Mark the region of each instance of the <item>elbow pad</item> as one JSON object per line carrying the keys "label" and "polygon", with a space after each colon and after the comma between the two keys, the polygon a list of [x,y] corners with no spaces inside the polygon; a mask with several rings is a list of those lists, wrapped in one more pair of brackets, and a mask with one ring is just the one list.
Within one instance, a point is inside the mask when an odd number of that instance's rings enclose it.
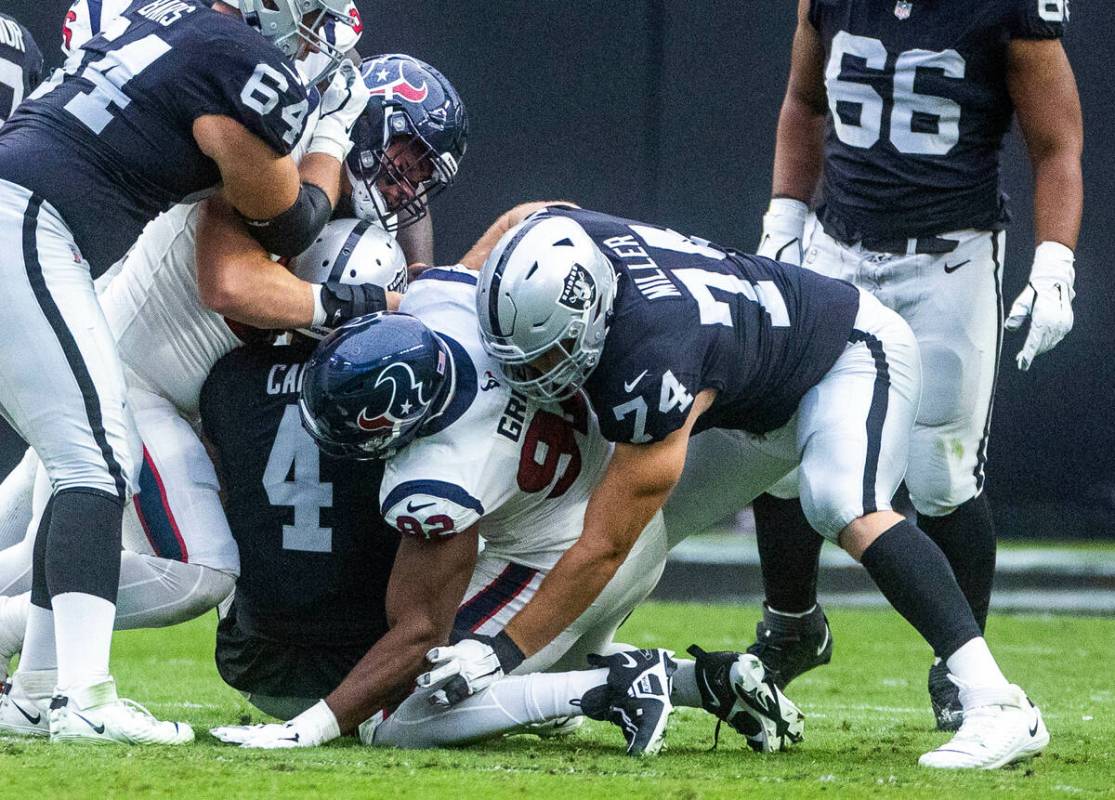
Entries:
{"label": "elbow pad", "polygon": [[269,252],[281,257],[293,257],[299,255],[311,246],[332,215],[332,207],[324,190],[314,184],[302,183],[298,196],[294,204],[284,212],[268,220],[255,220],[242,217],[252,237]]}

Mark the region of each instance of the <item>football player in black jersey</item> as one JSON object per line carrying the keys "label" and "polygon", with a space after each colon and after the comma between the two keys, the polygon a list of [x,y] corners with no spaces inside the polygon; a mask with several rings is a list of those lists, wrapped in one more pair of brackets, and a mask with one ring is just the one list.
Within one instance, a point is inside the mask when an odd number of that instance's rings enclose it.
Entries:
{"label": "football player in black jersey", "polygon": [[[54,490],[35,547],[32,601],[21,671],[50,676],[58,691],[49,713],[52,740],[87,739],[127,743],[183,743],[194,738],[189,726],[161,722],[119,700],[107,667],[118,575],[122,504],[133,490],[138,440],[125,403],[121,366],[93,288],[93,279],[121,257],[148,221],[172,205],[218,191],[246,222],[251,235],[270,251],[294,255],[313,239],[329,216],[355,115],[324,113],[306,159],[321,185],[304,183],[289,154],[301,132],[310,102],[290,59],[310,49],[330,52],[330,45],[314,32],[327,17],[350,24],[344,0],[288,0],[267,4],[254,0],[208,5],[192,0],[162,0],[132,5],[68,60],[66,67],[24,101],[0,131],[0,271],[8,299],[0,345],[0,408],[43,460]],[[349,96],[357,95],[352,67],[344,80]]]}
{"label": "football player in black jersey", "polygon": [[[1082,212],[1081,111],[1073,74],[1060,40],[1067,20],[1068,0],[800,0],[789,83],[779,120],[772,199],[758,253],[853,282],[905,317],[919,340],[925,371],[922,400],[912,439],[906,484],[921,526],[945,554],[982,630],[986,621],[995,564],[995,535],[984,483],[991,413],[1003,331],[1030,327],[1016,362],[1023,371],[1071,330],[1075,248]],[[791,480],[776,491],[757,500],[755,510],[767,599],[753,649],[785,684],[810,667],[829,661],[832,639],[816,597],[817,560],[822,541],[809,530]],[[999,151],[1016,113],[1033,164],[1036,250],[1027,286],[1003,322],[1002,275],[1007,207],[999,182]],[[939,728],[956,729],[963,719],[958,694],[938,653],[928,683]],[[808,207],[820,182],[820,199],[813,219]]]}
{"label": "football player in black jersey", "polygon": [[[482,269],[477,300],[483,342],[514,389],[541,401],[558,401],[583,389],[597,413],[603,435],[617,444],[611,461],[587,506],[583,534],[551,571],[531,601],[488,644],[506,671],[546,644],[592,602],[626,556],[645,523],[665,502],[690,458],[697,465],[685,478],[707,484],[700,467],[718,476],[711,493],[733,485],[744,502],[799,466],[804,511],[813,528],[860,560],[892,605],[943,655],[963,689],[960,696],[973,721],[949,745],[922,756],[921,764],[936,767],[997,767],[1038,754],[1049,740],[1038,710],[1001,673],[941,550],[919,529],[891,509],[890,501],[906,469],[910,436],[920,397],[920,355],[910,326],[871,295],[848,284],[761,257],[747,256],[652,225],[559,205],[538,212],[505,234]],[[664,662],[657,683],[669,687],[669,670]]]}
{"label": "football player in black jersey", "polygon": [[43,56],[30,32],[11,16],[0,12],[0,126],[7,119],[24,98],[41,83],[43,68]]}
{"label": "football player in black jersey", "polygon": [[[289,720],[329,695],[386,630],[385,595],[399,534],[384,523],[379,511],[379,490],[383,469],[382,462],[346,462],[321,453],[301,424],[298,407],[303,365],[318,342],[306,333],[294,333],[288,344],[255,343],[230,352],[214,365],[200,394],[201,419],[220,478],[228,523],[240,551],[240,571],[233,602],[224,612],[217,633],[216,660],[221,677],[267,714]],[[366,221],[339,219],[330,223],[312,247],[293,261],[292,270],[302,279],[317,283],[336,273],[346,283],[372,283],[397,292],[406,287],[407,263],[392,235]]]}

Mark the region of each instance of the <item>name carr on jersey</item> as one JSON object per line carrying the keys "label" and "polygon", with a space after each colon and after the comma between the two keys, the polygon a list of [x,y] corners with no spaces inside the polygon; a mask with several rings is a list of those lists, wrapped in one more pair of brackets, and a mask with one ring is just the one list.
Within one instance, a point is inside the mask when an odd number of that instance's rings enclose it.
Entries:
{"label": "name carr on jersey", "polygon": [[304,375],[304,363],[296,363],[292,364],[274,364],[270,369],[267,376],[266,391],[268,395],[295,394],[301,391]]}
{"label": "name carr on jersey", "polygon": [[[605,239],[603,243],[616,257],[624,261],[635,285],[647,300],[656,300],[669,297],[682,297],[680,290],[650,256],[634,235],[622,235]],[[633,259],[639,259],[640,263],[629,263]]]}

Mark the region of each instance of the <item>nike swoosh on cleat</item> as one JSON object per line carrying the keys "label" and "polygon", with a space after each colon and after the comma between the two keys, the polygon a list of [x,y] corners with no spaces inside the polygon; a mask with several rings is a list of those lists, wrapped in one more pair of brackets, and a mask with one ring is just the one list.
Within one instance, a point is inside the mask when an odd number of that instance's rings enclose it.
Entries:
{"label": "nike swoosh on cleat", "polygon": [[105,724],[96,725],[82,715],[76,712],[73,712],[75,716],[82,720],[91,727],[92,730],[99,735],[104,734],[105,730]]}
{"label": "nike swoosh on cleat", "polygon": [[1029,730],[1029,735],[1032,737],[1036,737],[1037,732],[1039,727],[1038,721],[1036,718],[1032,726]]}
{"label": "nike swoosh on cleat", "polygon": [[638,375],[635,379],[629,382],[624,382],[624,386],[625,392],[629,393],[633,391],[636,386],[641,380],[648,372],[648,370],[644,370],[643,372]]}
{"label": "nike swoosh on cleat", "polygon": [[949,274],[954,272],[969,263],[970,263],[970,260],[967,260],[951,266],[946,263],[944,266],[944,271]]}
{"label": "nike swoosh on cleat", "polygon": [[33,717],[13,700],[8,701],[33,725],[38,725],[41,721],[41,714],[37,714]]}

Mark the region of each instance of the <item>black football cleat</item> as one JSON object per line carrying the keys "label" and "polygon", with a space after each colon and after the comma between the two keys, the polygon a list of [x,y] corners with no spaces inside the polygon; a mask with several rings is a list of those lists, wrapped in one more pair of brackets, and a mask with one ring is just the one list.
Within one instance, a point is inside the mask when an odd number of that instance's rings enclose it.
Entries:
{"label": "black football cleat", "polygon": [[729,651],[707,652],[693,644],[687,651],[696,659],[696,681],[706,710],[744,736],[751,749],[764,753],[774,752],[803,740],[804,716],[795,704],[785,696],[766,673],[763,664],[756,656]]}
{"label": "black football cleat", "polygon": [[937,730],[944,731],[958,731],[963,721],[964,712],[959,697],[959,688],[949,677],[949,671],[946,663],[942,661],[931,666],[928,673],[928,690],[935,719]]}
{"label": "black football cleat", "polygon": [[833,640],[827,619],[819,604],[809,613],[800,617],[781,614],[771,610],[764,602],[762,619],[756,626],[756,641],[747,649],[747,653],[758,657],[765,667],[767,676],[771,678],[779,689],[783,689],[798,676],[816,667],[830,662],[833,648]]}
{"label": "black football cleat", "polygon": [[588,659],[591,666],[608,668],[609,672],[607,684],[590,690],[581,698],[580,705],[583,712],[589,718],[611,722],[620,728],[627,743],[627,754],[636,756],[656,754],[662,746],[669,716],[674,708],[670,697],[672,676],[678,667],[669,651],[658,649],[625,651],[604,657],[591,654]]}

